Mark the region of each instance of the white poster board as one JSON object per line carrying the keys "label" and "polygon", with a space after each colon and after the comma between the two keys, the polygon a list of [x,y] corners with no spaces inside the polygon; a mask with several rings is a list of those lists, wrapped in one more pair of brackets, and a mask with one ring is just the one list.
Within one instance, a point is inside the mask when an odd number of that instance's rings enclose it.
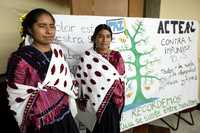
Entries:
{"label": "white poster board", "polygon": [[199,102],[198,97],[198,66],[197,55],[198,29],[198,22],[193,20],[181,20],[159,19],[142,18],[120,17],[80,16],[55,15],[57,32],[56,35],[56,42],[62,45],[66,52],[66,57],[69,61],[71,70],[75,71],[74,66],[77,63],[78,55],[84,51],[92,47],[90,40],[96,26],[103,23],[109,25],[113,32],[113,39],[111,49],[114,49],[120,52],[124,58],[126,70],[126,89],[125,91],[126,101],[122,116],[121,125],[121,129],[122,131],[154,120],[171,114],[194,106]]}

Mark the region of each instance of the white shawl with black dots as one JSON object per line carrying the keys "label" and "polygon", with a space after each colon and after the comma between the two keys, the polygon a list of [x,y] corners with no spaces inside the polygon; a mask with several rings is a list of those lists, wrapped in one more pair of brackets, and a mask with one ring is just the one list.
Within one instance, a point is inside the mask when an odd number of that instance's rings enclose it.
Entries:
{"label": "white shawl with black dots", "polygon": [[[90,114],[94,114],[98,117],[98,112],[103,113],[103,112],[105,108],[102,109],[103,105],[105,107],[110,98],[112,94],[111,86],[112,86],[115,80],[119,80],[120,77],[118,72],[110,62],[101,56],[103,55],[98,54],[98,53],[91,49],[84,52],[84,53],[80,58],[80,62],[77,68],[76,78],[79,83],[80,89],[83,97],[87,99],[88,99],[86,108],[85,112]],[[80,120],[83,121],[87,121],[87,120]],[[84,115],[84,112],[80,112],[83,113]],[[84,117],[87,119],[89,118]],[[92,129],[89,127],[88,127],[88,128]]]}
{"label": "white shawl with black dots", "polygon": [[[9,99],[9,103],[11,107],[11,109],[15,111],[16,113],[15,117],[16,117],[17,120],[19,125],[21,125],[22,124],[25,111],[26,109],[31,107],[30,99],[29,99],[33,94],[28,91],[29,90],[35,90],[42,91],[46,91],[44,87],[47,86],[51,87],[52,86],[57,88],[62,91],[66,93],[70,96],[70,102],[75,103],[73,99],[77,98],[78,94],[78,88],[73,86],[72,80],[69,68],[68,69],[68,65],[65,60],[63,52],[60,46],[53,44],[51,46],[52,53],[53,52],[52,56],[47,73],[45,79],[41,84],[39,81],[37,88],[35,87],[16,83],[17,89],[12,88],[8,86],[7,91],[8,89]],[[76,105],[72,105],[73,108],[77,106]]]}

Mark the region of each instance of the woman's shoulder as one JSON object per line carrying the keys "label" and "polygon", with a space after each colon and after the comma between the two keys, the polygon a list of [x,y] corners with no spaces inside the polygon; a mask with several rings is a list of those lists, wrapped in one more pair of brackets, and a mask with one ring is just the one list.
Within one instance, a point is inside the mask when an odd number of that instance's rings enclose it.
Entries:
{"label": "woman's shoulder", "polygon": [[29,48],[30,50],[30,46],[25,46],[23,47],[19,49],[18,49],[10,54],[10,56],[8,60],[8,66],[15,66],[19,64],[21,62],[23,62],[23,60],[22,56],[25,55],[28,50]]}
{"label": "woman's shoulder", "polygon": [[19,48],[12,53],[10,54],[13,55],[21,55],[19,54],[24,53],[30,50],[31,48],[31,46],[24,46],[20,48]]}
{"label": "woman's shoulder", "polygon": [[27,48],[25,48],[25,46],[21,48],[16,50],[17,51],[12,52],[9,57],[8,60],[8,65],[15,65],[19,63],[22,59],[22,54],[23,54],[27,53],[25,52]]}
{"label": "woman's shoulder", "polygon": [[111,50],[110,54],[112,55],[116,55],[121,56],[120,52],[115,50]]}

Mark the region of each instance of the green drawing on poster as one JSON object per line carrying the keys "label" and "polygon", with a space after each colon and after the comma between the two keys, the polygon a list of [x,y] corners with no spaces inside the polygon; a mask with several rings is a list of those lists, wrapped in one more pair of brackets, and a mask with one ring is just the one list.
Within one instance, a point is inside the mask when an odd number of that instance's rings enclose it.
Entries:
{"label": "green drawing on poster", "polygon": [[[126,37],[130,40],[131,44],[131,46],[127,46],[118,50],[121,52],[125,52],[123,51],[130,52],[134,55],[135,60],[129,59],[131,60],[125,60],[126,67],[127,66],[134,66],[135,70],[135,74],[130,76],[126,77],[127,81],[126,80],[127,89],[131,89],[133,88],[129,87],[131,83],[135,80],[136,82],[136,91],[135,98],[133,98],[131,103],[127,105],[125,105],[124,110],[125,111],[129,110],[142,105],[153,101],[157,99],[159,98],[146,98],[143,93],[142,88],[142,81],[143,79],[145,83],[151,83],[155,81],[153,80],[160,80],[159,77],[152,75],[151,76],[152,70],[147,71],[145,74],[143,74],[141,73],[141,69],[149,69],[149,66],[155,64],[153,63],[159,62],[159,59],[152,59],[154,60],[148,59],[146,60],[145,64],[141,64],[141,60],[143,56],[149,55],[156,50],[154,49],[156,48],[151,48],[150,50],[146,51],[145,50],[141,52],[136,48],[138,44],[147,45],[146,41],[148,40],[146,39],[141,39],[137,40],[139,35],[141,37],[145,31],[144,30],[143,22],[141,20],[140,22],[136,22],[136,24],[132,25],[132,29],[133,29],[135,33],[132,36],[131,34],[125,25],[124,33]],[[146,86],[147,89],[150,86]]]}

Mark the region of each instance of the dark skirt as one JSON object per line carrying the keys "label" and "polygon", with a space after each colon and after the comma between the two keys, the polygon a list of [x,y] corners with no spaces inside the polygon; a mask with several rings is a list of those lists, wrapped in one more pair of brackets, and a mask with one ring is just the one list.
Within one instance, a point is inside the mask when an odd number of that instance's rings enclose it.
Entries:
{"label": "dark skirt", "polygon": [[[100,123],[96,122],[94,129],[92,133],[120,133],[120,113],[119,113],[117,108],[115,104],[113,102],[109,102],[104,112],[100,121]],[[87,133],[91,133],[88,131],[87,129]]]}
{"label": "dark skirt", "polygon": [[0,128],[2,133],[3,131],[7,133],[20,133],[20,129],[16,120],[14,116],[15,112],[13,112],[10,108],[8,97],[9,96],[7,90],[6,91],[7,87],[6,81],[0,81],[0,108],[1,106],[0,113]]}
{"label": "dark skirt", "polygon": [[41,128],[42,129],[38,132],[36,133],[79,133],[79,130],[74,119],[75,118],[73,118],[71,113],[67,113],[69,114],[66,114],[62,120],[55,122],[52,124],[47,125]]}
{"label": "dark skirt", "polygon": [[63,110],[59,117],[52,123],[44,126],[40,129],[36,131],[34,130],[35,128],[30,126],[29,128],[28,126],[27,133],[79,133],[79,130],[75,121],[70,111]]}

